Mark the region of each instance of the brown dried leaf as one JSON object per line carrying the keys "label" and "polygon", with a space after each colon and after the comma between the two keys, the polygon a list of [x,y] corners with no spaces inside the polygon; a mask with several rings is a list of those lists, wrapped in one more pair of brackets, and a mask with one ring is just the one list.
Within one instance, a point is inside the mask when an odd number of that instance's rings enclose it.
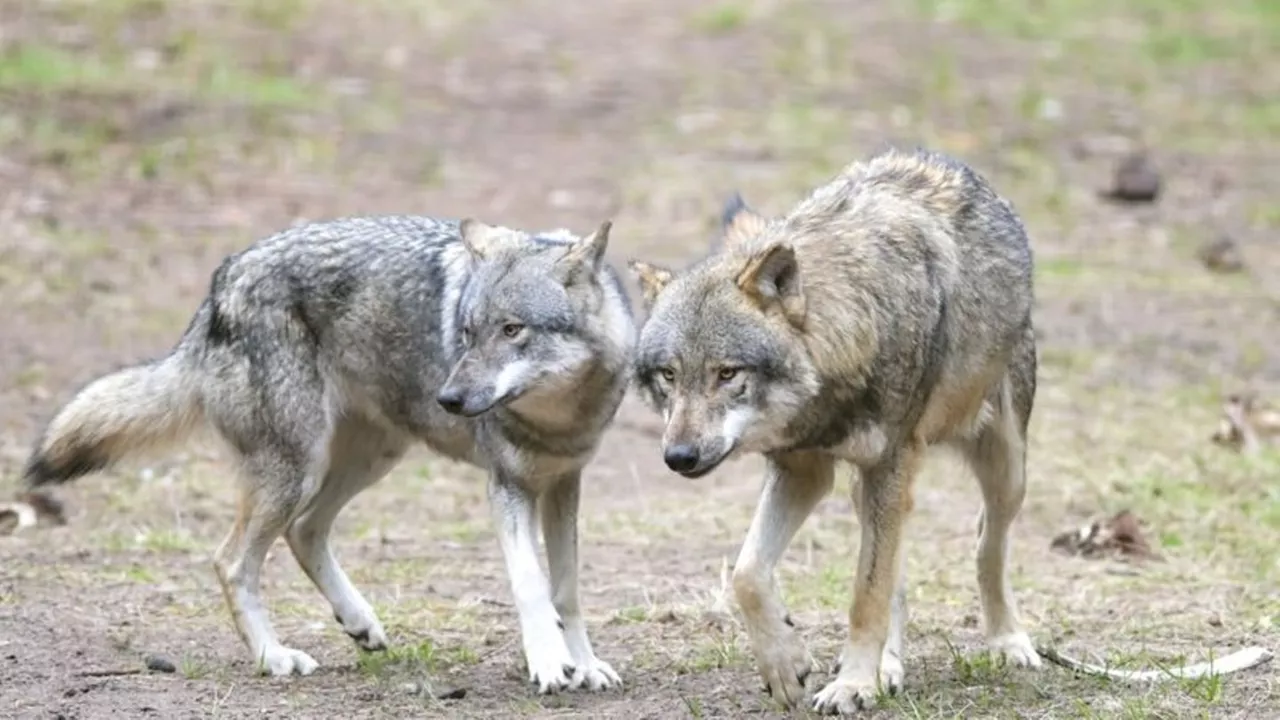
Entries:
{"label": "brown dried leaf", "polygon": [[1236,393],[1228,396],[1224,404],[1218,428],[1210,438],[1214,443],[1245,454],[1253,454],[1259,451],[1265,443],[1274,443],[1280,436],[1280,410],[1263,404],[1251,393]]}
{"label": "brown dried leaf", "polygon": [[1123,510],[1104,521],[1095,520],[1076,530],[1062,533],[1055,537],[1051,543],[1052,548],[1070,555],[1077,555],[1092,559],[1114,556],[1119,558],[1140,560],[1159,559],[1159,555],[1152,549],[1143,532],[1140,519],[1129,510]]}

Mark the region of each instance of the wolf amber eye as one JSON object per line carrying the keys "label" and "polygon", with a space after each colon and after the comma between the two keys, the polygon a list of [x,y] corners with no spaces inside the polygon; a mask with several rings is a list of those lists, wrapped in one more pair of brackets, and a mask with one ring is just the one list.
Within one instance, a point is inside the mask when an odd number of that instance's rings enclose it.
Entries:
{"label": "wolf amber eye", "polygon": [[669,382],[673,382],[675,378],[675,371],[670,368],[663,368],[659,371],[661,376],[665,381]]}
{"label": "wolf amber eye", "polygon": [[738,374],[739,370],[736,368],[721,368],[718,373],[718,377],[720,381],[725,382],[732,380]]}
{"label": "wolf amber eye", "polygon": [[524,326],[516,323],[511,323],[503,326],[502,330],[505,336],[509,338],[512,338],[518,335],[524,328]]}

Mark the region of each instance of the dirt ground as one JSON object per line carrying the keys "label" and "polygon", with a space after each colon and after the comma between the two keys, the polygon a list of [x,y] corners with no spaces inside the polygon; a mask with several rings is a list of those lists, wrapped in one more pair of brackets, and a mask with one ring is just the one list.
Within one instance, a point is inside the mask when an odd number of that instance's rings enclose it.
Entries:
{"label": "dirt ground", "polygon": [[[178,337],[223,255],[294,221],[354,213],[413,212],[582,231],[614,218],[612,257],[680,263],[703,251],[722,202],[736,188],[763,211],[782,212],[842,165],[887,143],[923,144],[959,155],[989,176],[1026,217],[1036,253],[1041,379],[1031,437],[1029,494],[1013,540],[1014,586],[1033,637],[1066,653],[1132,668],[1202,660],[1254,644],[1276,649],[1280,602],[1280,453],[1246,458],[1209,444],[1225,392],[1280,393],[1280,10],[1263,0],[1041,0],[1033,16],[1002,0],[641,2],[378,0],[222,0],[0,0],[0,494],[10,495],[39,427],[78,386],[103,372],[162,353]],[[745,458],[695,483],[662,466],[653,413],[629,398],[585,480],[583,598],[596,651],[623,675],[624,689],[539,699],[524,682],[516,621],[478,473],[419,452],[348,507],[337,526],[337,555],[384,621],[395,647],[385,655],[361,657],[281,543],[268,560],[263,589],[282,639],[322,662],[311,678],[257,678],[229,619],[209,561],[235,510],[224,454],[203,445],[62,488],[69,523],[0,537],[0,717],[525,717],[645,718],[773,716],[739,622],[710,613],[755,506],[760,463]],[[921,478],[909,538],[910,605],[906,690],[870,715],[890,717],[1280,717],[1274,664],[1224,678],[1127,687],[1048,668],[1036,673],[998,668],[983,658],[972,554],[977,487],[959,465],[940,457]],[[796,539],[779,575],[793,616],[819,662],[833,662],[841,643],[858,540],[847,489],[828,498]],[[1055,534],[1127,507],[1139,516],[1162,558],[1146,562],[1070,557],[1049,549]],[[1146,146],[1164,180],[1157,202],[1124,206],[1099,197],[1121,155]],[[1246,269],[1216,274],[1198,259],[1199,246],[1222,237],[1238,244]],[[139,668],[149,653],[171,658],[178,672],[101,677],[101,671]],[[433,699],[461,687],[462,700]]]}

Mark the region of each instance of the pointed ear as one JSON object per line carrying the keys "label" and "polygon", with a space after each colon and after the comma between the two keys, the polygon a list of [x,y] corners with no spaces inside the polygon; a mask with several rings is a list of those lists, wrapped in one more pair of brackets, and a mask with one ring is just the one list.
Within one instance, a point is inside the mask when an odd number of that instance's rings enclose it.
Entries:
{"label": "pointed ear", "polygon": [[590,235],[574,243],[565,254],[556,264],[562,275],[562,279],[567,283],[573,282],[583,277],[593,277],[600,266],[607,246],[612,223],[607,219]]}
{"label": "pointed ear", "polygon": [[739,193],[735,192],[727,202],[722,212],[721,221],[723,238],[723,242],[726,248],[731,249],[742,246],[760,234],[768,223],[767,218],[749,208]]}
{"label": "pointed ear", "polygon": [[798,262],[793,247],[785,244],[774,244],[760,250],[751,256],[735,279],[739,288],[763,309],[778,307],[792,325],[802,327],[805,318],[806,303],[802,288]]}
{"label": "pointed ear", "polygon": [[574,244],[561,262],[572,262],[589,266],[593,270],[598,268],[607,247],[612,224],[610,220],[605,220],[592,234]]}
{"label": "pointed ear", "polygon": [[646,311],[651,309],[660,292],[670,283],[673,278],[672,272],[664,268],[637,260],[629,260],[628,267],[640,286]]}
{"label": "pointed ear", "polygon": [[495,239],[498,235],[493,227],[473,218],[468,217],[461,220],[459,224],[459,234],[464,245],[475,259],[480,260],[484,259],[494,248]]}

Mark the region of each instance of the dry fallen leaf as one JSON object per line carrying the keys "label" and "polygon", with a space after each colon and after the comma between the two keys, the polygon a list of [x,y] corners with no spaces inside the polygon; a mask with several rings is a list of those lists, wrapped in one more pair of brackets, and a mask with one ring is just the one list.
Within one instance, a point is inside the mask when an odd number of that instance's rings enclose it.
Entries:
{"label": "dry fallen leaf", "polygon": [[1247,454],[1256,453],[1264,444],[1273,443],[1280,438],[1280,410],[1260,403],[1253,394],[1231,394],[1223,405],[1223,413],[1218,428],[1211,437],[1213,443]]}
{"label": "dry fallen leaf", "polygon": [[1123,510],[1104,521],[1095,520],[1078,529],[1060,534],[1051,542],[1051,547],[1070,555],[1078,555],[1088,558],[1099,558],[1110,556],[1143,560],[1159,559],[1159,555],[1153,550],[1144,535],[1139,518],[1128,510]]}

